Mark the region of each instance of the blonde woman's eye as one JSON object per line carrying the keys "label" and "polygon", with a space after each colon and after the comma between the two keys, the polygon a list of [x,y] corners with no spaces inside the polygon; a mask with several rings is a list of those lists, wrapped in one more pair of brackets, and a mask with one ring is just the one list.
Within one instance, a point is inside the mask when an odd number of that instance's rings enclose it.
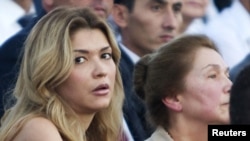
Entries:
{"label": "blonde woman's eye", "polygon": [[85,62],[87,60],[83,57],[78,57],[76,58],[75,59],[75,63],[77,64]]}
{"label": "blonde woman's eye", "polygon": [[104,55],[103,53],[101,57],[104,59],[108,59],[112,58],[112,54],[110,53],[104,53]]}

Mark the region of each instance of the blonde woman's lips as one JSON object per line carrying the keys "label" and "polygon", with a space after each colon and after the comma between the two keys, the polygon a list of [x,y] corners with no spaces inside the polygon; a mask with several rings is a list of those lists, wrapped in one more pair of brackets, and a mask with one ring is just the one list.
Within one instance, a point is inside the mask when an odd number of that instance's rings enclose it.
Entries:
{"label": "blonde woman's lips", "polygon": [[100,96],[104,96],[109,94],[110,90],[109,85],[107,84],[101,84],[99,85],[92,91],[94,95]]}

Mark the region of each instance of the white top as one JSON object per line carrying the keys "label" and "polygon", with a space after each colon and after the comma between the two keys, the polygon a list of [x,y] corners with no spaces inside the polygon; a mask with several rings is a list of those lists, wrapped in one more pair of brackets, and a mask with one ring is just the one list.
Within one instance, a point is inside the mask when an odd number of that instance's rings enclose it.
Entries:
{"label": "white top", "polygon": [[144,141],[174,141],[171,137],[166,130],[163,130],[165,129],[161,127],[157,127],[157,128],[151,136],[151,137]]}
{"label": "white top", "polygon": [[126,120],[123,118],[123,128],[125,132],[128,139],[128,141],[134,141],[134,140],[130,131],[127,124]]}
{"label": "white top", "polygon": [[[0,47],[3,43],[3,42],[22,29],[21,25],[17,22],[21,17],[25,15],[25,10],[21,7],[15,2],[12,0],[0,0],[0,7],[1,5],[0,12]],[[29,12],[30,14],[35,13],[35,10],[34,5],[33,5]]]}
{"label": "white top", "polygon": [[225,9],[224,9],[220,15],[210,22],[208,24],[204,29],[204,33],[208,36],[214,41],[228,66],[232,68],[237,64],[244,59],[247,54],[250,53],[250,15],[238,0],[234,0],[232,6]]}

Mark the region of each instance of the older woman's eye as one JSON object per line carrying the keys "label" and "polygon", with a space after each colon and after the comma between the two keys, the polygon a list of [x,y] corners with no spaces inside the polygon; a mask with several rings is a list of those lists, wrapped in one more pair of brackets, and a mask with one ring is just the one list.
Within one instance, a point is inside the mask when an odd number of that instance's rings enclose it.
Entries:
{"label": "older woman's eye", "polygon": [[76,58],[75,59],[75,63],[77,64],[85,62],[87,60],[83,57],[78,57]]}
{"label": "older woman's eye", "polygon": [[207,77],[211,78],[216,78],[217,76],[217,74],[212,74]]}

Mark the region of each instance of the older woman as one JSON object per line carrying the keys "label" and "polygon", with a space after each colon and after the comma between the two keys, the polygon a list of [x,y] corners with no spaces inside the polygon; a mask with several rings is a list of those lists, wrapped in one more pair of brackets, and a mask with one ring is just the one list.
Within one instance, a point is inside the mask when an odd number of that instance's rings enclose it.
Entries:
{"label": "older woman", "polygon": [[138,95],[145,100],[147,107],[151,123],[158,128],[147,141],[207,141],[208,125],[211,124],[229,124],[229,102],[230,94],[229,94],[232,84],[228,77],[228,68],[212,42],[207,37],[200,35],[185,35],[173,40],[154,53],[144,56],[136,65],[134,76],[134,85]]}

